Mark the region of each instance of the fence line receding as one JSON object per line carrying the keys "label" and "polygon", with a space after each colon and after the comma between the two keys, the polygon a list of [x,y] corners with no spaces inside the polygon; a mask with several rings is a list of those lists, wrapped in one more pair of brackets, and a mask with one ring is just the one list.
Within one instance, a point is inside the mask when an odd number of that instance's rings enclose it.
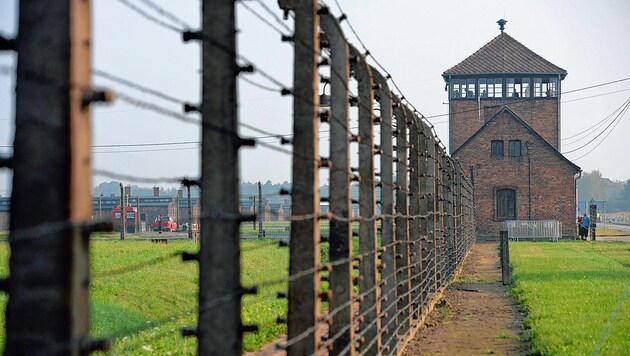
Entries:
{"label": "fence line receding", "polygon": [[[291,355],[354,355],[401,354],[454,276],[474,241],[475,222],[472,183],[458,161],[448,156],[431,123],[404,97],[390,76],[372,56],[361,41],[361,51],[346,40],[341,21],[316,0],[279,0],[286,22],[263,2],[257,1],[268,15],[258,15],[248,2],[202,1],[202,29],[195,31],[150,1],[142,1],[166,19],[158,18],[125,1],[120,2],[149,21],[181,34],[185,41],[197,41],[202,47],[202,102],[198,106],[186,103],[182,109],[199,116],[188,116],[119,92],[118,98],[128,104],[201,127],[201,178],[181,180],[184,186],[198,185],[201,189],[200,250],[183,254],[185,260],[199,263],[198,325],[182,328],[182,336],[197,337],[199,355],[237,355],[242,353],[243,333],[257,333],[258,325],[246,325],[241,318],[243,295],[259,298],[258,287],[286,283],[288,290],[277,290],[277,296],[288,299],[287,315],[278,315],[278,323],[287,323],[287,338],[275,346]],[[107,226],[89,224],[91,197],[84,177],[90,175],[89,146],[89,103],[110,99],[109,93],[91,91],[89,75],[89,0],[67,0],[46,4],[20,2],[20,28],[15,145],[13,158],[2,158],[1,164],[14,170],[11,229],[9,236],[11,275],[0,283],[9,295],[6,317],[6,353],[83,354],[110,346],[107,341],[90,339],[88,305],[89,283],[89,233]],[[277,194],[290,196],[291,206],[283,216],[281,248],[289,248],[288,279],[242,285],[240,224],[255,225],[263,211],[262,193],[258,195],[257,217],[239,210],[239,149],[256,146],[292,156],[292,189]],[[294,47],[293,87],[288,87],[237,51],[235,22],[237,5],[251,11]],[[260,88],[293,98],[293,130],[291,138],[238,122],[237,84],[239,77]],[[35,205],[70,206],[55,215],[34,213]],[[240,136],[239,127],[255,131],[279,142]],[[330,87],[330,106],[320,103],[320,83]],[[52,57],[49,47],[40,44],[54,30],[52,46],[61,54]],[[118,83],[153,94],[147,87],[118,78]],[[320,191],[320,177],[328,178],[330,189],[325,197]],[[42,130],[38,121],[45,112],[53,127]],[[325,146],[320,133],[324,129],[330,132],[330,146]],[[249,78],[252,74],[264,78],[268,85]],[[260,222],[256,238],[264,237]],[[176,255],[161,256],[158,264]],[[34,24],[44,18],[50,26]],[[80,42],[86,47],[69,47]],[[38,65],[44,59],[50,66]]]}

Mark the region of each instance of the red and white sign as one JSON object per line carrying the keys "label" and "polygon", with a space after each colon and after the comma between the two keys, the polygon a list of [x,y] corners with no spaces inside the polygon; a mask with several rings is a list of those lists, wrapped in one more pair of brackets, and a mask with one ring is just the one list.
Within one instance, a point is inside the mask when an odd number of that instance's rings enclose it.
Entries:
{"label": "red and white sign", "polygon": [[191,230],[194,231],[198,231],[198,224],[191,224]]}

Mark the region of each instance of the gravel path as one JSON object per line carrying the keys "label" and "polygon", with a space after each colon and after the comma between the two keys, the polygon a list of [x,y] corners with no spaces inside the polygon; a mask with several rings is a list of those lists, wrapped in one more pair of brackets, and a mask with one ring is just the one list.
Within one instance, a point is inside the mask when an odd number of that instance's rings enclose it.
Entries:
{"label": "gravel path", "polygon": [[526,355],[528,348],[526,341],[526,332],[523,328],[524,315],[508,292],[508,288],[500,284],[501,272],[499,268],[498,246],[496,242],[476,243],[465,261],[461,272],[456,281],[446,291],[443,299],[429,317],[426,324],[407,348],[406,355],[481,355],[488,354],[511,355]]}

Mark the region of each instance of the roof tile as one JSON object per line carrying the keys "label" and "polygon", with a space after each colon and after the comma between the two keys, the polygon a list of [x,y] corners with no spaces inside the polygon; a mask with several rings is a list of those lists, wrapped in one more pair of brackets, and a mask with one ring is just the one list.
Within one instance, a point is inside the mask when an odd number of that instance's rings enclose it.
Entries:
{"label": "roof tile", "polygon": [[503,32],[460,63],[445,71],[442,76],[453,75],[478,74],[521,73],[537,73],[560,74],[562,80],[567,75],[567,71],[557,66],[543,58],[507,34]]}

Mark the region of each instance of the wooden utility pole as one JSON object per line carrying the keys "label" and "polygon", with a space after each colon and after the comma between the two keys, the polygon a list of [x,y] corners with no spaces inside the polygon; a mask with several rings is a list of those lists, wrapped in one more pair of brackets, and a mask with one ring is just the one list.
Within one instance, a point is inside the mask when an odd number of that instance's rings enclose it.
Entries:
{"label": "wooden utility pole", "polygon": [[[319,129],[318,63],[319,55],[319,18],[317,14],[318,0],[293,1],[293,10],[295,14],[294,79],[294,122],[293,126],[294,140],[292,174],[292,215],[302,217],[291,223],[290,258],[289,272],[291,276],[311,270],[320,263],[320,229],[318,217],[320,204],[318,175],[319,161],[318,135]],[[288,340],[296,339],[310,328],[315,326],[319,320],[320,308],[320,285],[318,272],[306,274],[289,282],[288,329]],[[289,356],[316,354],[318,344],[321,340],[321,331],[316,327],[311,333],[289,345],[287,350]]]}
{"label": "wooden utility pole", "polygon": [[84,354],[98,346],[89,340],[88,290],[89,286],[88,232],[74,227],[92,217],[90,184],[90,126],[89,103],[94,100],[90,87],[90,0],[61,0],[51,2],[20,1],[19,32],[17,44],[18,60],[16,95],[16,124],[13,166],[13,191],[11,199],[11,216],[9,241],[11,245],[9,295],[6,313],[6,341],[5,354]]}
{"label": "wooden utility pole", "polygon": [[191,188],[190,184],[187,184],[186,189],[187,187],[187,196],[188,216],[188,239],[192,239],[192,214],[191,193]]}
{"label": "wooden utility pole", "polygon": [[257,185],[258,187],[258,213],[257,217],[258,223],[258,238],[260,238],[264,237],[263,234],[263,223],[264,215],[262,199],[262,186],[260,180]]}
{"label": "wooden utility pole", "polygon": [[242,348],[241,302],[242,288],[240,282],[239,202],[238,151],[241,141],[237,134],[238,129],[237,114],[237,87],[236,78],[238,71],[236,56],[235,3],[231,1],[207,0],[202,2],[202,54],[203,82],[201,111],[202,117],[202,156],[201,179],[201,222],[202,228],[199,255],[200,285],[199,290],[198,355],[240,355]]}
{"label": "wooden utility pole", "polygon": [[135,228],[136,233],[139,233],[140,231],[140,199],[138,195],[136,198],[136,203],[137,213],[134,214]]}
{"label": "wooden utility pole", "polygon": [[120,190],[120,202],[121,212],[120,210],[121,221],[120,240],[125,240],[126,230],[126,220],[125,207],[124,194],[124,190],[122,182],[120,184],[119,182]]}
{"label": "wooden utility pole", "polygon": [[[340,353],[354,339],[354,327],[346,327],[353,324],[352,301],[353,292],[352,275],[352,238],[350,174],[349,139],[349,104],[348,100],[350,71],[349,56],[349,48],[340,25],[335,17],[330,12],[320,14],[321,26],[328,40],[331,52],[331,114],[335,119],[330,121],[330,159],[334,168],[330,173],[330,187],[329,200],[331,213],[348,220],[334,219],[330,221],[330,261],[345,260],[348,261],[334,266],[330,274],[330,289],[333,293],[330,303],[330,310],[335,310],[344,305],[348,306],[339,311],[333,318],[328,334],[333,335],[341,334],[333,343],[332,354]],[[356,352],[354,347],[350,347],[349,354],[353,356]]]}

